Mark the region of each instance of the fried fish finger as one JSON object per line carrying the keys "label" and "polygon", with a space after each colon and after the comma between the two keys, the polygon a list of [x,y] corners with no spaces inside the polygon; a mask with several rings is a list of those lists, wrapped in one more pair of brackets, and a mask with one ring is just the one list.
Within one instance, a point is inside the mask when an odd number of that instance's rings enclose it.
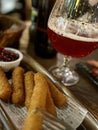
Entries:
{"label": "fried fish finger", "polygon": [[21,67],[19,66],[15,68],[12,73],[12,86],[13,90],[12,97],[12,103],[16,104],[17,105],[22,105],[24,102],[25,97],[24,94],[24,69]]}
{"label": "fried fish finger", "polygon": [[40,118],[37,117],[40,117],[32,112],[37,108],[40,108],[44,110],[45,110],[46,103],[47,93],[47,89],[48,85],[46,80],[44,79],[46,78],[41,77],[40,73],[38,73],[34,75],[35,87],[34,85],[33,93],[31,99],[30,106],[28,111],[27,116],[24,122],[23,126],[23,130],[41,130],[42,126],[42,122],[41,120],[39,121]]}
{"label": "fried fish finger", "polygon": [[27,71],[24,76],[24,80],[25,90],[25,105],[27,109],[29,108],[32,94],[33,93],[34,83],[34,75],[32,71]]}
{"label": "fried fish finger", "polygon": [[12,89],[10,84],[9,83],[5,73],[4,72],[2,68],[0,68],[0,99],[6,100],[10,98],[12,93]]}
{"label": "fried fish finger", "polygon": [[54,85],[50,79],[45,76],[48,83],[51,94],[54,101],[54,104],[59,108],[66,104],[67,103],[67,99],[63,93]]}
{"label": "fried fish finger", "polygon": [[56,108],[53,100],[50,92],[49,87],[48,90],[46,102],[46,111],[51,114],[55,116],[57,115],[56,110]]}
{"label": "fried fish finger", "polygon": [[[46,111],[50,113],[51,113],[51,114],[56,116],[56,109],[52,98],[51,95],[49,88],[49,86],[47,85],[45,85],[47,89],[47,93],[46,104]],[[44,82],[42,80],[44,79],[46,83],[47,81],[44,75],[40,72],[38,72],[35,76],[35,80],[36,78],[35,83],[35,84],[39,84],[41,83],[38,81]],[[43,91],[44,93],[44,88]],[[42,94],[43,96],[43,93]]]}
{"label": "fried fish finger", "polygon": [[28,113],[25,120],[23,125],[23,129],[21,130],[42,130],[42,125],[43,121],[41,115],[40,117],[40,113],[33,112],[35,111],[35,109],[33,110],[28,112]]}
{"label": "fried fish finger", "polygon": [[48,89],[48,85],[47,82],[45,78],[41,76],[41,75],[39,72],[35,74],[34,77],[35,87],[34,85],[33,93],[31,99],[30,106],[29,110],[36,109],[34,108],[38,107],[42,109],[45,109],[46,103],[47,91],[48,91],[47,87]]}

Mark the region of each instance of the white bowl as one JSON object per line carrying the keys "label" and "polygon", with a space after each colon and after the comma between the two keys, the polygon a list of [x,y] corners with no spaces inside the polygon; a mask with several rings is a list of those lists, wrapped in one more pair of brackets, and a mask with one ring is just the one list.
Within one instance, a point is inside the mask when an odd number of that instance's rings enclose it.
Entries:
{"label": "white bowl", "polygon": [[19,65],[23,58],[23,54],[18,50],[17,49],[4,47],[5,50],[9,50],[19,55],[19,58],[13,61],[0,61],[0,67],[2,67],[5,72],[7,72],[13,69]]}

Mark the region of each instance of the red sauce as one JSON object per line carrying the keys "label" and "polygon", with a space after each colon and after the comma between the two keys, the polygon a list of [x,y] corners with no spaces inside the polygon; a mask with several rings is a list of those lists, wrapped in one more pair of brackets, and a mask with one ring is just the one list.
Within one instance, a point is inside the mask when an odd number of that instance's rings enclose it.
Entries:
{"label": "red sauce", "polygon": [[20,56],[16,53],[10,50],[7,50],[3,48],[0,48],[0,61],[8,62],[17,60],[19,57]]}

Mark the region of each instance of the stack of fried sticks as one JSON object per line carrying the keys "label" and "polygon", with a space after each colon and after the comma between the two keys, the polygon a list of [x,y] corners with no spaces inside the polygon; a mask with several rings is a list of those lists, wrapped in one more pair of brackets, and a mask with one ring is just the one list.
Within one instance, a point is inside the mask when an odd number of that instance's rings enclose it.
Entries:
{"label": "stack of fried sticks", "polygon": [[60,108],[67,103],[67,100],[65,96],[51,81],[49,78],[42,73],[40,72],[35,73],[35,74],[31,71],[29,71],[25,72],[24,68],[20,67],[16,67],[12,72],[12,84],[9,84],[9,83],[5,74],[3,70],[0,67],[0,97],[3,101],[4,100],[10,99],[13,104],[18,105],[25,105],[27,109],[27,115],[24,121],[23,128],[22,130],[41,130],[42,128],[42,124],[43,120],[38,112],[36,112],[36,108],[40,108],[49,113],[55,116],[57,115],[56,111],[56,107]]}

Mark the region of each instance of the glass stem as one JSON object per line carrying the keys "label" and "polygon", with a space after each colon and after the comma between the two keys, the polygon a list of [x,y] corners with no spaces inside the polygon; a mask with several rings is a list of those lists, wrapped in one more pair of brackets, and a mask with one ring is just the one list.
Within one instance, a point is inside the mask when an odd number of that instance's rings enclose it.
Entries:
{"label": "glass stem", "polygon": [[69,65],[69,61],[70,63],[71,57],[69,56],[64,56],[63,61],[63,63],[61,67],[63,66],[64,67],[68,67]]}

